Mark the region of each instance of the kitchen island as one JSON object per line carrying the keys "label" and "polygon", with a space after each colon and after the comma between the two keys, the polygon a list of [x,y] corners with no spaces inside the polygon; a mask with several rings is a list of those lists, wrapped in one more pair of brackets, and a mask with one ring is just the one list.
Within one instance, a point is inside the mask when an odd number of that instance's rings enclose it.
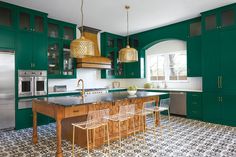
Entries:
{"label": "kitchen island", "polygon": [[[110,108],[110,115],[118,114],[120,105],[136,104],[135,105],[136,110],[142,109],[143,103],[149,101],[154,101],[158,104],[160,95],[164,95],[166,93],[148,92],[137,92],[135,96],[131,96],[126,92],[116,92],[114,93],[94,94],[88,95],[83,98],[79,96],[50,97],[37,99],[33,101],[32,109],[33,113],[33,142],[34,144],[38,142],[37,133],[37,113],[42,113],[40,114],[46,115],[55,119],[56,123],[57,149],[56,156],[59,157],[63,156],[61,145],[62,138],[69,140],[71,140],[72,136],[72,127],[71,123],[86,120],[86,116],[89,111],[96,110],[105,109]],[[116,123],[109,122],[109,132],[111,140],[114,140],[118,138],[118,127]],[[80,130],[76,130],[76,143],[83,147],[86,143],[91,141],[87,141],[84,137],[85,132]],[[103,132],[101,129],[97,129],[95,133],[96,140],[96,147],[104,143],[103,139]],[[126,127],[127,125],[122,124],[122,136],[133,133],[132,125],[129,125],[130,122],[126,122],[128,123],[128,128]],[[136,131],[139,131],[141,125],[145,125],[143,117],[141,124],[138,116],[137,115],[135,122]],[[158,118],[156,123],[159,123]]]}

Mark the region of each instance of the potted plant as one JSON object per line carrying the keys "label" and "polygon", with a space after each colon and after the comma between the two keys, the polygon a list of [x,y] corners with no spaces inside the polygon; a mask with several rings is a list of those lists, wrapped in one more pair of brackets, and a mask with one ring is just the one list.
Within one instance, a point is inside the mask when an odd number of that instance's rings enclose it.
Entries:
{"label": "potted plant", "polygon": [[128,90],[129,95],[133,96],[134,95],[135,95],[137,91],[137,87],[133,85],[134,86],[129,86],[127,92]]}

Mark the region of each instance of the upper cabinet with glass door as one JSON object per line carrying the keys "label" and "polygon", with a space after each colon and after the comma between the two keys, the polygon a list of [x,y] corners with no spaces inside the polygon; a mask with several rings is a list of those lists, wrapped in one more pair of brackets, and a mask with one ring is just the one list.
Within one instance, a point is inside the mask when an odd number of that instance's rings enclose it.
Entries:
{"label": "upper cabinet with glass door", "polygon": [[203,20],[202,21],[203,30],[204,32],[213,31],[219,29],[226,29],[231,28],[236,26],[236,4],[233,4],[231,5],[216,9],[202,13]]}
{"label": "upper cabinet with glass door", "polygon": [[18,29],[22,31],[34,32],[39,33],[46,33],[47,31],[47,14],[35,11],[28,9],[19,9],[18,12]]}
{"label": "upper cabinet with glass door", "polygon": [[0,27],[3,28],[8,28],[12,29],[14,28],[16,24],[15,21],[16,21],[15,18],[16,17],[15,14],[16,16],[15,8],[11,5],[1,2],[0,3]]}

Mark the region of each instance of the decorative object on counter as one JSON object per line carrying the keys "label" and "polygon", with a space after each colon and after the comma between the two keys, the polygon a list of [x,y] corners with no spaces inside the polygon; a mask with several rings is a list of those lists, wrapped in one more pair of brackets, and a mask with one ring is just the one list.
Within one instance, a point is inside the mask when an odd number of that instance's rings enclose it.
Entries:
{"label": "decorative object on counter", "polygon": [[81,37],[78,39],[73,40],[70,45],[71,53],[71,57],[76,58],[82,58],[86,56],[94,56],[94,43],[90,40],[89,40],[84,37],[83,26],[83,19],[84,21],[83,12],[83,0],[81,0],[81,9],[82,19],[81,24],[82,22],[81,31]]}
{"label": "decorative object on counter", "polygon": [[53,87],[53,91],[56,92],[66,92],[67,90],[67,86],[65,85],[56,85]]}
{"label": "decorative object on counter", "polygon": [[153,83],[145,83],[144,86],[144,88],[150,89],[153,88]]}
{"label": "decorative object on counter", "polygon": [[127,11],[127,44],[126,48],[122,48],[119,52],[119,62],[123,62],[127,63],[132,62],[137,62],[138,60],[138,51],[135,49],[130,47],[129,42],[129,15],[128,11],[130,8],[130,6],[125,6],[125,8]]}
{"label": "decorative object on counter", "polygon": [[131,86],[127,88],[129,89],[127,90],[129,94],[129,95],[134,96],[135,95],[137,91],[137,87],[135,86]]}
{"label": "decorative object on counter", "polygon": [[116,81],[112,82],[112,88],[120,88],[120,82]]}

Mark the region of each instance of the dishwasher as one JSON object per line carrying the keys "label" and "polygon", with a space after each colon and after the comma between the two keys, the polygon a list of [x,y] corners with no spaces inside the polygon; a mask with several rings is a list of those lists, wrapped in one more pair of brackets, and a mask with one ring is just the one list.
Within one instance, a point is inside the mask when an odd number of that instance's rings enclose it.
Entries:
{"label": "dishwasher", "polygon": [[170,102],[170,113],[172,114],[184,116],[188,115],[186,113],[186,92],[171,92],[169,93],[171,101]]}

